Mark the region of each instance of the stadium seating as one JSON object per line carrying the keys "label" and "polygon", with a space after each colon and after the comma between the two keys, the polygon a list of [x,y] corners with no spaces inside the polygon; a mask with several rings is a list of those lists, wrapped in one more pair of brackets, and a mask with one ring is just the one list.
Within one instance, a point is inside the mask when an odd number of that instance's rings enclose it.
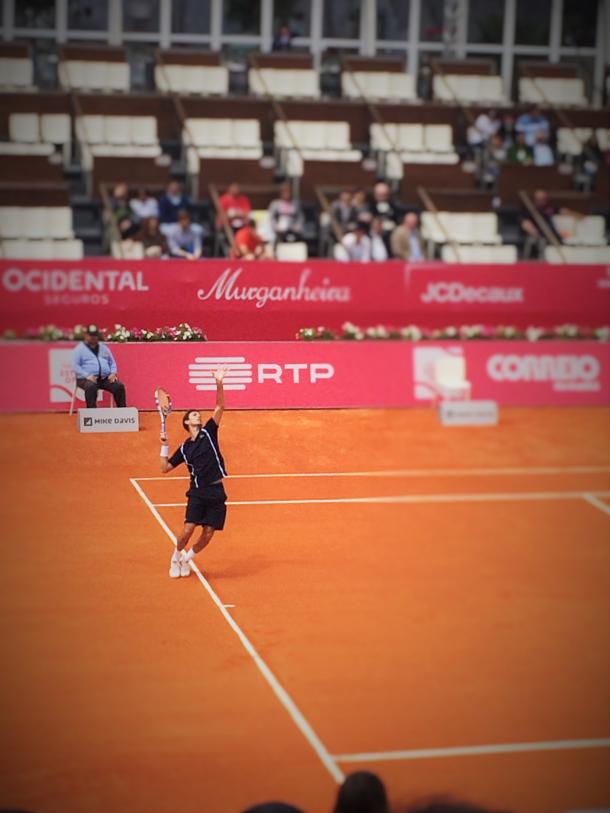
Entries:
{"label": "stadium seating", "polygon": [[350,128],[347,121],[292,121],[276,121],[274,127],[276,149],[278,149],[280,158],[279,163],[284,172],[291,177],[299,177],[303,175],[304,163],[308,161],[341,162],[359,162],[362,158],[362,153],[352,148],[350,140]]}
{"label": "stadium seating", "polygon": [[571,78],[521,77],[519,81],[519,102],[544,105],[549,104],[563,106],[586,106],[588,102],[584,90],[584,81],[579,78]]}
{"label": "stadium seating", "polygon": [[593,247],[585,246],[573,246],[565,245],[560,247],[548,246],[545,248],[544,257],[545,261],[554,264],[560,264],[565,262],[579,264],[600,264],[605,265],[610,264],[610,245]]}
{"label": "stadium seating", "polygon": [[58,69],[58,76],[61,87],[67,90],[121,91],[126,93],[130,88],[130,72],[124,49],[97,46],[75,46],[71,45],[60,48],[60,59]]}
{"label": "stadium seating", "polygon": [[216,95],[226,95],[229,90],[229,72],[227,67],[221,64],[220,55],[207,52],[175,49],[167,51],[159,51],[155,68],[155,81],[157,89],[163,92],[169,92],[181,94]]}
{"label": "stadium seating", "polygon": [[511,264],[517,262],[517,248],[513,245],[459,245],[456,251],[451,244],[444,244],[441,248],[441,258],[444,262],[451,263],[471,263],[476,264],[480,263],[491,264]]}
{"label": "stadium seating", "polygon": [[566,245],[581,246],[604,246],[607,244],[605,219],[601,216],[587,216],[583,218],[576,218],[572,216],[561,215],[553,216],[553,223],[560,234],[562,234],[563,240]]}
{"label": "stadium seating", "polygon": [[32,57],[30,45],[26,43],[11,42],[0,44],[0,90],[34,91],[34,74]]}
{"label": "stadium seating", "polygon": [[79,260],[83,258],[83,242],[78,239],[65,239],[61,240],[43,239],[3,239],[0,245],[2,256],[7,259],[36,259],[47,260],[51,259],[72,260]]}
{"label": "stadium seating", "polygon": [[459,158],[453,147],[453,134],[451,126],[447,124],[411,124],[393,123],[379,124],[375,123],[370,126],[370,141],[372,149],[383,155],[386,178],[399,179],[403,176],[403,163],[457,164]]}
{"label": "stadium seating", "polygon": [[80,148],[83,168],[91,171],[96,156],[122,158],[145,157],[153,158],[162,154],[157,133],[157,119],[153,116],[134,116],[100,115],[96,114],[76,117],[75,132]]}
{"label": "stadium seating", "polygon": [[436,74],[433,78],[433,92],[435,100],[447,102],[458,102],[464,104],[479,104],[502,105],[508,103],[503,88],[501,76],[468,75],[456,74]]}
{"label": "stadium seating", "polygon": [[584,84],[577,64],[567,63],[524,62],[520,63],[520,74],[518,84],[519,102],[528,104],[584,107],[588,105]]}
{"label": "stadium seating", "polygon": [[250,92],[262,96],[270,96],[278,98],[318,98],[320,94],[319,79],[317,71],[313,67],[312,55],[304,54],[279,54],[258,54],[253,57],[251,66],[248,72],[248,80]]}
{"label": "stadium seating", "polygon": [[55,154],[56,146],[62,147],[64,163],[68,163],[70,157],[71,143],[71,120],[69,115],[64,113],[12,113],[9,117],[8,133],[10,140],[5,142],[0,142],[0,154],[5,155],[49,156]]}
{"label": "stadium seating", "polygon": [[405,73],[374,71],[357,71],[351,72],[343,71],[342,76],[342,95],[348,98],[365,98],[372,101],[382,100],[407,101],[415,101],[417,97],[415,79],[413,75]]}
{"label": "stadium seating", "polygon": [[307,243],[303,242],[294,242],[290,243],[280,243],[276,246],[275,255],[277,260],[286,261],[305,261],[308,257]]}
{"label": "stadium seating", "polygon": [[[0,238],[4,257],[22,259],[30,257],[34,259],[80,259],[83,255],[82,241],[74,239],[71,208],[67,205],[32,206],[8,205],[0,205]],[[30,198],[35,199],[35,191],[33,188]]]}
{"label": "stadium seating", "polygon": [[583,146],[595,132],[600,149],[607,150],[610,144],[610,129],[601,128],[581,127],[570,128],[564,127],[560,127],[557,131],[557,150],[560,155],[569,156],[578,156],[582,154]]}
{"label": "stadium seating", "polygon": [[498,216],[492,212],[452,212],[442,211],[435,214],[428,212],[423,212],[421,217],[422,235],[425,239],[437,244],[441,244],[452,241],[458,244],[487,245],[495,245],[503,243],[498,230]]}

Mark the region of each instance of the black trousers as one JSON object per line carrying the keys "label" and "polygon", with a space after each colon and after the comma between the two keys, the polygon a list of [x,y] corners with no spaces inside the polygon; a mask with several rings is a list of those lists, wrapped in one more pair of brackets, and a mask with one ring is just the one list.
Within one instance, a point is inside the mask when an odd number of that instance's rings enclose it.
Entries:
{"label": "black trousers", "polygon": [[109,382],[108,378],[102,378],[94,382],[84,378],[77,378],[77,386],[84,390],[86,403],[88,408],[96,408],[97,404],[97,395],[99,389],[110,391],[114,398],[117,407],[126,407],[126,393],[124,384],[117,379],[115,382]]}

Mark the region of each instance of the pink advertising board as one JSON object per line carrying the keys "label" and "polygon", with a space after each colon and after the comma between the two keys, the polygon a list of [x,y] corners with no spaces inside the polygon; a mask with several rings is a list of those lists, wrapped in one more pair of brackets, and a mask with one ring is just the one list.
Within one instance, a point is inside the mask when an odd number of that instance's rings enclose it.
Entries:
{"label": "pink advertising board", "polygon": [[[210,371],[218,364],[227,365],[226,396],[230,408],[245,409],[426,406],[434,398],[433,377],[434,360],[444,353],[464,356],[474,399],[494,399],[501,405],[610,405],[610,345],[596,342],[537,342],[329,342],[323,343],[283,342],[111,344],[122,379],[126,383],[129,404],[145,410],[154,409],[153,388],[162,385],[170,391],[176,409],[212,406],[215,387]],[[0,392],[0,411],[67,411],[73,390],[72,343],[0,343],[0,372],[5,382],[14,382]]]}
{"label": "pink advertising board", "polygon": [[186,322],[202,328],[211,341],[253,340],[292,340],[301,327],[323,325],[337,330],[347,320],[366,326],[418,324],[421,328],[473,323],[552,326],[567,321],[590,327],[607,324],[610,318],[610,268],[599,266],[553,266],[535,263],[497,266],[424,263],[410,266],[400,262],[358,264],[316,260],[304,264],[267,261],[240,264],[230,261],[131,261],[86,257],[82,262],[22,261],[0,260],[0,331],[11,329],[23,330],[51,323],[66,329],[80,323],[152,328]]}

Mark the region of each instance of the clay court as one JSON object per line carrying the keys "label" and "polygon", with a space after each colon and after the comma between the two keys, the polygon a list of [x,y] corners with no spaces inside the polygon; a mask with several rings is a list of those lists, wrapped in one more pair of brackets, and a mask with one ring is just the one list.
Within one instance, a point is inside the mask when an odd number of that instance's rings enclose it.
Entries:
{"label": "clay court", "polygon": [[[397,808],[421,796],[442,792],[520,813],[610,807],[610,632],[610,409],[503,409],[498,428],[441,428],[433,410],[230,412],[223,419],[220,440],[230,474],[228,526],[202,555],[189,579],[168,579],[171,536],[181,525],[187,483],[184,468],[164,477],[158,474],[158,415],[143,414],[138,435],[79,435],[68,415],[2,416],[4,555],[1,597],[5,663],[1,679],[5,713],[1,803],[34,811],[121,811],[234,813],[269,798],[288,800],[311,813],[330,811],[339,780],[352,769],[371,769],[382,777]],[[179,414],[169,421],[170,445],[182,438]]]}

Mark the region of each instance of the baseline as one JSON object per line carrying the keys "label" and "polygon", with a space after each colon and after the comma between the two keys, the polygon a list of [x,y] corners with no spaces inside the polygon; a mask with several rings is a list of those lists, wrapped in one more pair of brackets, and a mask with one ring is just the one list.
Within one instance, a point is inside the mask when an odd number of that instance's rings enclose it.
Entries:
{"label": "baseline", "polygon": [[439,748],[415,749],[381,752],[339,754],[332,757],[337,762],[346,763],[428,759],[448,757],[456,757],[527,752],[569,750],[604,748],[610,748],[610,738],[563,740],[520,743],[511,743]]}

